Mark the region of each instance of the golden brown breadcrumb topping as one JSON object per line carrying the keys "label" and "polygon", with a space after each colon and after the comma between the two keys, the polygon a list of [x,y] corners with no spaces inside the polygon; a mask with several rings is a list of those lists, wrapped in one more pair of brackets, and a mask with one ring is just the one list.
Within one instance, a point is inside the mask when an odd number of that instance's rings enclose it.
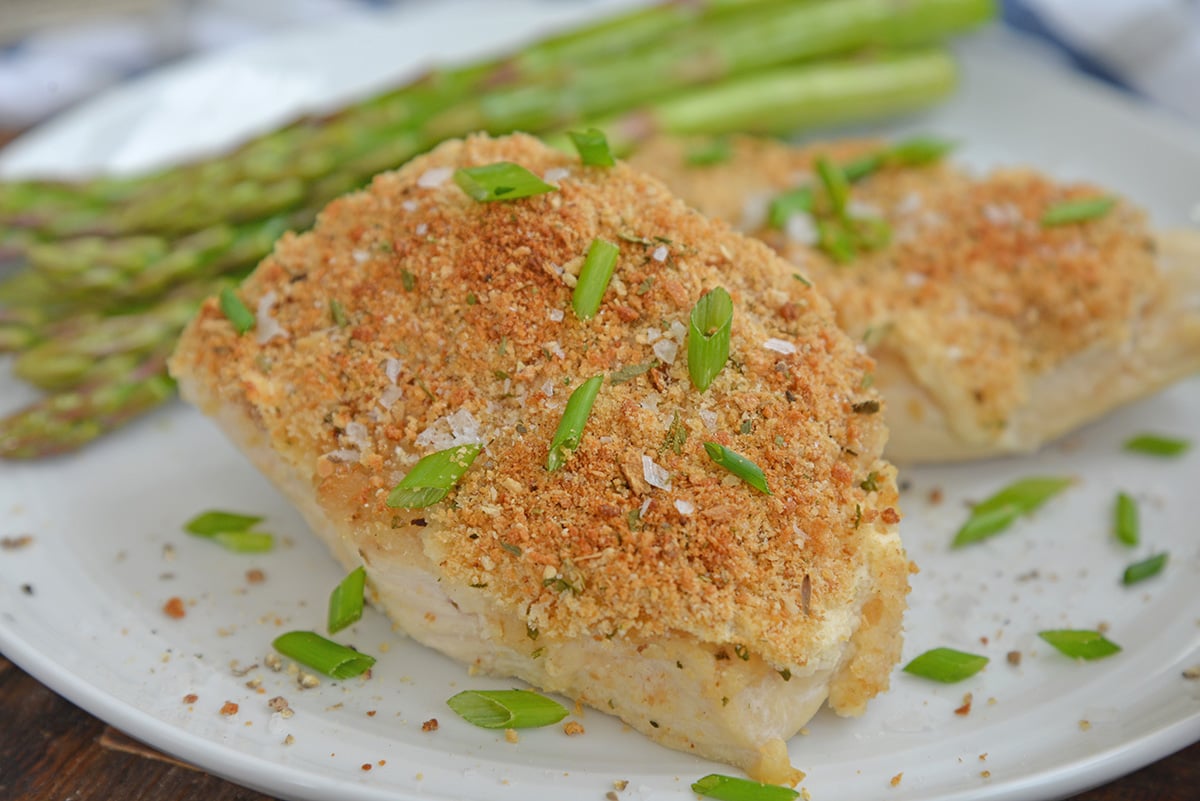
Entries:
{"label": "golden brown breadcrumb topping", "polygon": [[[239,292],[260,320],[257,330],[239,337],[213,300],[206,303],[172,363],[174,372],[218,386],[223,400],[245,406],[277,451],[311,474],[325,509],[398,537],[419,536],[448,579],[470,586],[525,618],[543,637],[637,635],[683,632],[779,665],[803,666],[809,643],[834,612],[856,616],[871,538],[893,531],[898,520],[893,471],[878,459],[886,437],[877,394],[867,386],[872,360],[835,326],[828,304],[769,249],[689,210],[658,183],[627,167],[593,168],[519,136],[452,142],[326,207],[312,233],[285,236]],[[730,361],[705,394],[690,385],[682,334],[697,298],[719,284],[735,303]],[[471,440],[487,446],[445,502],[423,510],[393,509],[384,504],[388,493],[420,455]],[[477,203],[450,179],[451,168],[512,160],[557,183],[560,191],[509,202]],[[595,236],[620,245],[619,263],[598,315],[582,323],[571,310],[571,289],[583,255]],[[547,449],[571,390],[598,373],[605,376],[578,449],[559,472],[546,472]],[[763,495],[710,461],[703,442],[721,442],[762,467],[773,494]]]}
{"label": "golden brown breadcrumb topping", "polygon": [[1028,169],[1008,169],[977,178],[953,164],[884,169],[854,185],[850,197],[861,213],[882,216],[892,225],[892,244],[878,252],[860,255],[848,264],[838,264],[817,248],[766,227],[763,212],[771,197],[792,186],[814,180],[812,166],[819,154],[839,161],[879,149],[881,142],[862,140],[792,146],[768,140],[741,138],[732,141],[733,157],[726,163],[702,167],[686,165],[686,143],[659,139],[634,156],[632,163],[664,179],[671,188],[701,211],[745,227],[795,262],[830,300],[844,329],[873,348],[892,347],[921,373],[915,361],[928,361],[938,378],[956,386],[962,401],[974,407],[980,426],[998,429],[1025,399],[1028,379],[1093,346],[1126,341],[1136,312],[1159,285],[1152,243],[1142,212],[1123,201],[1104,217],[1078,224],[1044,228],[1040,219],[1052,205],[1065,200],[1110,194],[1092,185],[1059,183]]}

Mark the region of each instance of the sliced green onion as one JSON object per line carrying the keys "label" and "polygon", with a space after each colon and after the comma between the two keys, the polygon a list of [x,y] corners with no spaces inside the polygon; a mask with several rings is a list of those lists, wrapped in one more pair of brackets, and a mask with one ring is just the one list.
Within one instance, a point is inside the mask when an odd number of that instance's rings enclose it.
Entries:
{"label": "sliced green onion", "polygon": [[783,193],[774,197],[770,203],[768,211],[768,224],[771,228],[780,229],[785,227],[789,218],[798,213],[811,213],[813,208],[814,194],[811,186],[803,186]]}
{"label": "sliced green onion", "polygon": [[331,641],[311,631],[294,631],[283,634],[274,640],[273,646],[280,654],[336,679],[349,679],[360,675],[372,667],[376,660],[371,656]]}
{"label": "sliced green onion", "polygon": [[335,588],[329,597],[327,629],[331,634],[341,630],[361,619],[364,605],[365,575],[365,568],[360,566],[348,574]]}
{"label": "sliced green onion", "polygon": [[215,533],[211,538],[228,550],[239,553],[262,553],[272,551],[274,544],[274,537],[269,533],[253,531],[231,531]]}
{"label": "sliced green onion", "polygon": [[337,299],[331,299],[329,303],[329,308],[334,324],[341,328],[348,326],[349,321],[343,306]]}
{"label": "sliced green onion", "polygon": [[839,221],[835,220],[817,219],[818,247],[827,253],[839,264],[846,264],[854,260],[856,250],[854,238],[850,231]]}
{"label": "sliced green onion", "polygon": [[1073,483],[1071,478],[1038,477],[1020,480],[1009,485],[990,497],[975,505],[968,519],[955,536],[952,547],[958,547],[980,541],[1005,530],[1019,517],[1032,512]]}
{"label": "sliced green onion", "polygon": [[706,452],[713,461],[744,481],[751,486],[768,495],[773,494],[768,487],[764,473],[754,462],[722,445],[712,442],[705,442],[704,447]]}
{"label": "sliced green onion", "polygon": [[689,375],[694,386],[703,393],[723,368],[728,359],[733,311],[732,299],[724,288],[717,287],[701,297],[692,310],[687,341]]}
{"label": "sliced green onion", "polygon": [[243,531],[262,521],[263,517],[215,510],[204,512],[193,518],[184,525],[184,531],[199,536],[210,537],[219,533]]}
{"label": "sliced green onion", "polygon": [[389,507],[421,508],[429,506],[442,500],[455,485],[476,458],[482,448],[481,444],[468,444],[454,447],[430,454],[419,460],[388,496],[386,502]]}
{"label": "sliced green onion", "polygon": [[579,447],[581,437],[603,379],[603,375],[597,375],[584,382],[572,392],[550,445],[546,466],[548,471],[554,472],[566,461],[567,451],[573,451]]}
{"label": "sliced green onion", "polygon": [[1108,213],[1117,203],[1116,198],[1104,196],[1064,201],[1051,205],[1041,218],[1041,226],[1046,227],[1051,227],[1087,221],[1101,217]]}
{"label": "sliced green onion", "polygon": [[826,157],[821,156],[816,159],[816,171],[829,197],[832,211],[835,215],[841,217],[845,215],[850,192],[849,183],[845,174],[840,167]]}
{"label": "sliced green onion", "polygon": [[568,710],[554,700],[528,690],[500,690],[496,691],[468,690],[451,697],[447,702],[451,709],[473,725],[488,729],[531,728],[553,725],[567,716]]}
{"label": "sliced green onion", "polygon": [[525,168],[511,162],[498,162],[491,164],[469,168],[460,168],[454,172],[454,181],[464,192],[477,201],[486,202],[517,199],[549,192],[557,191],[557,187],[547,183]]}
{"label": "sliced green onion", "polygon": [[254,315],[246,306],[231,287],[223,287],[219,294],[219,305],[222,312],[231,323],[239,335],[247,333],[255,327],[256,319]]}
{"label": "sliced green onion", "polygon": [[1139,510],[1136,501],[1126,493],[1121,492],[1117,494],[1115,510],[1115,534],[1118,540],[1126,545],[1135,546],[1140,542]]}
{"label": "sliced green onion", "polygon": [[1151,434],[1142,434],[1127,440],[1124,444],[1124,450],[1150,455],[1164,457],[1173,457],[1181,455],[1189,449],[1191,443],[1186,440]]}
{"label": "sliced green onion", "polygon": [[606,137],[600,129],[591,128],[583,132],[568,132],[579,154],[583,164],[589,166],[614,166],[616,162]]}
{"label": "sliced green onion", "polygon": [[920,136],[899,142],[884,150],[881,155],[884,162],[889,165],[906,166],[916,166],[928,164],[939,160],[956,147],[955,142],[934,137]]}
{"label": "sliced green onion", "polygon": [[573,293],[572,304],[577,316],[582,320],[590,319],[598,311],[605,292],[613,275],[620,249],[614,244],[596,237],[590,245]]}
{"label": "sliced green onion", "polygon": [[1130,585],[1155,576],[1164,569],[1168,560],[1168,554],[1164,552],[1153,556],[1128,566],[1124,572],[1122,581],[1123,585]]}
{"label": "sliced green onion", "polygon": [[944,683],[955,683],[973,676],[985,667],[990,660],[986,657],[943,647],[938,647],[925,652],[912,660],[903,668],[904,672],[924,678]]}
{"label": "sliced green onion", "polygon": [[861,250],[872,251],[881,250],[890,243],[892,232],[891,226],[885,219],[877,217],[859,217],[851,219],[852,237],[856,247]]}
{"label": "sliced green onion", "polygon": [[766,784],[720,774],[709,774],[690,785],[693,792],[705,797],[725,801],[792,801],[800,795],[796,790],[778,785]]}
{"label": "sliced green onion", "polygon": [[690,166],[712,166],[730,161],[733,155],[729,140],[725,137],[717,137],[699,146],[690,149],[685,156],[685,163]]}
{"label": "sliced green onion", "polygon": [[1038,636],[1065,655],[1074,659],[1094,660],[1110,656],[1121,651],[1120,647],[1107,639],[1097,631],[1085,630],[1048,630],[1039,632]]}
{"label": "sliced green onion", "polygon": [[885,163],[884,151],[858,157],[841,165],[842,172],[848,181],[852,183],[862,180],[882,168]]}

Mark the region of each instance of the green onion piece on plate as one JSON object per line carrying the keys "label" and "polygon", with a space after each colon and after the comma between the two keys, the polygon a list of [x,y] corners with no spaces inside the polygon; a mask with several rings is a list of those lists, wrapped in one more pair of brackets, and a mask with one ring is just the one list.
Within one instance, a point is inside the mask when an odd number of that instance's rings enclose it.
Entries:
{"label": "green onion piece on plate", "polygon": [[214,534],[211,539],[231,551],[239,553],[263,553],[271,551],[274,545],[274,537],[269,533],[254,531],[227,531]]}
{"label": "green onion piece on plate", "polygon": [[616,162],[606,137],[600,129],[591,128],[583,132],[569,132],[569,136],[573,142],[579,154],[583,164],[589,166],[614,166]]}
{"label": "green onion piece on plate", "polygon": [[568,451],[573,451],[579,447],[582,433],[603,380],[603,375],[597,375],[587,380],[574,390],[569,398],[551,443],[546,466],[547,470],[553,472],[565,463]]}
{"label": "green onion piece on plate", "polygon": [[1066,656],[1077,659],[1094,660],[1110,656],[1121,651],[1120,647],[1107,639],[1097,631],[1085,630],[1047,630],[1037,633],[1040,637]]}
{"label": "green onion piece on plate", "polygon": [[483,728],[496,729],[541,727],[554,724],[566,717],[569,711],[554,700],[528,690],[468,690],[451,697],[447,702],[450,708],[470,723]]}
{"label": "green onion piece on plate", "polygon": [[1123,446],[1125,450],[1153,456],[1166,457],[1173,457],[1181,455],[1190,448],[1190,441],[1153,434],[1141,434],[1126,441]]}
{"label": "green onion piece on plate", "polygon": [[927,651],[913,659],[903,668],[904,672],[924,678],[944,683],[955,683],[973,676],[985,667],[990,660],[986,657],[943,647],[939,647]]}
{"label": "green onion piece on plate", "polygon": [[281,654],[333,678],[340,679],[348,679],[361,675],[375,664],[375,658],[329,640],[311,631],[294,631],[283,634],[274,640],[273,647]]}
{"label": "green onion piece on plate", "polygon": [[525,168],[511,162],[498,162],[491,164],[469,168],[460,168],[454,172],[454,181],[467,195],[480,202],[490,202],[504,200],[512,200],[557,191],[557,187],[547,183]]}
{"label": "green onion piece on plate", "polygon": [[189,521],[184,526],[184,530],[194,535],[208,537],[224,532],[230,532],[245,531],[263,520],[264,517],[214,510],[201,513]]}
{"label": "green onion piece on plate", "polygon": [[1148,579],[1162,572],[1168,561],[1168,554],[1164,552],[1128,566],[1123,574],[1122,583],[1127,586]]}
{"label": "green onion piece on plate", "polygon": [[219,294],[219,305],[222,312],[231,323],[239,335],[245,334],[254,328],[256,324],[256,319],[254,315],[246,306],[231,287],[223,287]]}
{"label": "green onion piece on plate", "polygon": [[1064,201],[1051,205],[1041,218],[1041,226],[1046,227],[1052,227],[1088,221],[1101,217],[1108,213],[1117,203],[1116,198],[1105,196]]}
{"label": "green onion piece on plate", "polygon": [[798,213],[812,213],[814,194],[811,186],[803,186],[785,192],[776,196],[771,200],[768,211],[768,225],[775,229],[783,229],[786,225],[789,218]]}
{"label": "green onion piece on plate", "polygon": [[365,577],[365,568],[360,566],[349,573],[335,588],[329,597],[327,628],[332,635],[361,619],[364,605]]}
{"label": "green onion piece on plate", "polygon": [[453,447],[430,454],[419,460],[388,496],[386,502],[389,507],[422,508],[439,502],[448,494],[475,459],[483,446],[479,443]]}
{"label": "green onion piece on plate", "polygon": [[994,495],[975,505],[968,519],[955,536],[952,547],[959,547],[986,539],[1006,529],[1019,517],[1032,512],[1073,483],[1071,478],[1036,477],[1020,480],[1007,486]]}
{"label": "green onion piece on plate", "polygon": [[573,293],[572,304],[578,318],[582,320],[588,320],[597,313],[614,271],[619,253],[619,248],[614,244],[596,237],[590,245]]}
{"label": "green onion piece on plate", "polygon": [[1140,536],[1139,510],[1136,501],[1126,493],[1119,492],[1116,499],[1114,525],[1116,538],[1125,545],[1132,546],[1139,544]]}
{"label": "green onion piece on plate", "polygon": [[772,493],[768,487],[763,471],[754,462],[722,445],[712,442],[705,442],[704,447],[706,452],[714,462],[764,494],[771,495]]}
{"label": "green onion piece on plate", "polygon": [[688,371],[693,384],[699,391],[704,392],[723,368],[729,355],[733,306],[731,298],[724,288],[717,287],[701,297],[691,312],[687,343]]}
{"label": "green onion piece on plate", "polygon": [[778,785],[765,784],[745,779],[718,774],[709,774],[690,785],[693,792],[705,797],[725,801],[794,801],[800,794],[794,789]]}
{"label": "green onion piece on plate", "polygon": [[712,166],[730,161],[733,155],[729,140],[725,137],[717,137],[709,141],[693,148],[687,152],[684,159],[686,164],[690,166]]}

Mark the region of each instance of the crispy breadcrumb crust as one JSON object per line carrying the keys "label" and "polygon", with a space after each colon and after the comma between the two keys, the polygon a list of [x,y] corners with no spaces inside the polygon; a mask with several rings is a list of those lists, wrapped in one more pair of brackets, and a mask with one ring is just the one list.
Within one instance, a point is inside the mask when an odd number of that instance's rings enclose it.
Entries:
{"label": "crispy breadcrumb crust", "polygon": [[918,383],[938,398],[952,428],[967,442],[1000,441],[1013,417],[1029,399],[1034,380],[1088,349],[1128,343],[1139,311],[1148,304],[1163,302],[1164,284],[1155,267],[1154,245],[1142,213],[1124,200],[1103,217],[1081,224],[1044,228],[1039,221],[1048,208],[1061,201],[1110,194],[1093,185],[1059,183],[1028,169],[1006,169],[978,178],[948,162],[912,168],[886,168],[854,185],[852,196],[861,213],[885,217],[893,226],[892,244],[877,253],[860,255],[847,265],[839,265],[818,249],[765,226],[762,212],[771,196],[813,179],[813,163],[819,155],[845,161],[882,147],[881,141],[853,140],[797,146],[741,136],[731,141],[733,157],[725,163],[702,167],[687,165],[687,143],[659,138],[639,151],[630,162],[657,176],[699,210],[745,228],[796,263],[830,300],[842,327],[879,355],[898,354]]}
{"label": "crispy breadcrumb crust", "polygon": [[[870,677],[847,683],[845,711],[859,712],[864,698],[884,687],[898,653],[908,565],[898,541],[894,470],[879,458],[886,436],[877,394],[865,385],[873,363],[834,323],[828,303],[767,248],[691,211],[659,184],[626,166],[591,169],[524,136],[452,142],[326,207],[311,233],[285,236],[240,290],[247,307],[258,310],[258,330],[239,337],[214,300],[207,301],[183,338],[170,368],[186,383],[199,382],[255,423],[272,449],[311,478],[325,512],[368,538],[416,537],[447,580],[468,586],[548,637],[639,638],[681,633],[785,667],[804,667],[820,650],[877,625],[853,655]],[[672,362],[665,347],[702,293],[718,285],[728,288],[735,306],[730,362],[705,394],[691,387],[682,340]],[[388,508],[385,497],[420,455],[475,436],[488,444],[445,503],[419,510]],[[511,160],[558,181],[559,191],[511,202],[476,203],[453,184],[449,168]],[[574,274],[594,236],[621,246],[615,276],[596,317],[581,323],[570,310]],[[578,450],[558,473],[545,471],[546,451],[570,391],[597,373],[606,375]],[[704,441],[723,443],[762,467],[774,494],[762,495],[716,466],[704,453]],[[647,458],[670,474],[670,490],[651,486],[643,466]],[[650,368],[619,384],[613,372],[648,363]]]}

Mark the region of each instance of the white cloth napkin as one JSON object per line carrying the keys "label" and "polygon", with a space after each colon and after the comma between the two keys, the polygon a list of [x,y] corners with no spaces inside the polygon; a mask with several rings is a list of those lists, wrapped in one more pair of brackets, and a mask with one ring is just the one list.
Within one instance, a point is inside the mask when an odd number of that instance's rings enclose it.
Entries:
{"label": "white cloth napkin", "polygon": [[1048,34],[1072,51],[1087,57],[1124,85],[1195,122],[1200,122],[1200,0],[1010,0],[1008,12],[1017,7],[1035,15]]}

